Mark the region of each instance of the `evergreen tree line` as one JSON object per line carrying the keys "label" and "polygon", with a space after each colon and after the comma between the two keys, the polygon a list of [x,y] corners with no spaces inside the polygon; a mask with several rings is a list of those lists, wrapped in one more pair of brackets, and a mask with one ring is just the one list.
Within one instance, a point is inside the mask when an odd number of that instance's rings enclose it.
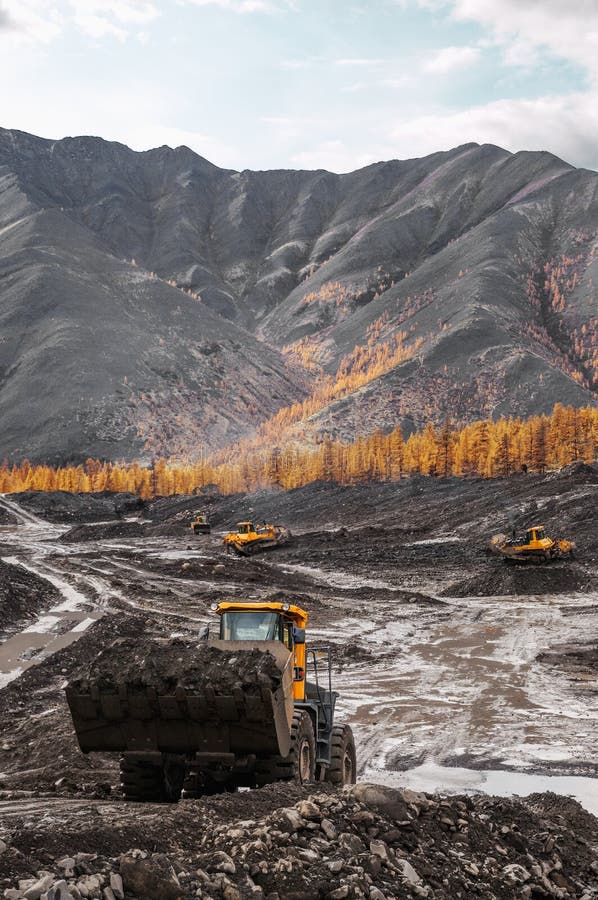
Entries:
{"label": "evergreen tree line", "polygon": [[388,433],[379,430],[350,444],[325,438],[317,445],[308,447],[292,444],[280,447],[270,445],[239,454],[229,453],[227,463],[209,459],[187,464],[157,460],[147,467],[136,462],[119,464],[88,459],[84,465],[49,466],[32,464],[28,461],[10,466],[5,462],[0,469],[0,492],[7,493],[29,490],[82,492],[111,491],[130,491],[144,498],[177,494],[190,494],[208,485],[216,485],[225,494],[246,492],[269,487],[292,489],[318,480],[335,481],[344,485],[370,481],[395,481],[412,475],[505,477],[524,471],[540,473],[577,461],[592,462],[598,458],[598,409],[590,406],[577,408],[557,403],[551,415],[476,421],[463,427],[452,427],[448,421],[438,429],[431,423],[405,440],[399,426]]}

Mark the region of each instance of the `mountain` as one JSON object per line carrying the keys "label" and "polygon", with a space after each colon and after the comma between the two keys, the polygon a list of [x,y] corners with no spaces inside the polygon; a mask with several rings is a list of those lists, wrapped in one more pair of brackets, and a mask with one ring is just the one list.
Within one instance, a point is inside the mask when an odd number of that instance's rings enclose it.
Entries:
{"label": "mountain", "polygon": [[[171,454],[195,458],[251,433],[262,422],[262,433],[304,439],[327,433],[344,439],[401,422],[408,430],[425,422],[549,411],[557,400],[579,406],[596,401],[598,347],[595,287],[598,173],[576,169],[548,153],[509,153],[495,146],[470,144],[420,159],[379,163],[343,176],[323,171],[236,172],[218,168],[188,149],[164,147],[141,153],[90,136],[51,141],[0,128],[0,457],[53,462],[94,456],[117,459]],[[278,410],[305,401],[269,422]]]}

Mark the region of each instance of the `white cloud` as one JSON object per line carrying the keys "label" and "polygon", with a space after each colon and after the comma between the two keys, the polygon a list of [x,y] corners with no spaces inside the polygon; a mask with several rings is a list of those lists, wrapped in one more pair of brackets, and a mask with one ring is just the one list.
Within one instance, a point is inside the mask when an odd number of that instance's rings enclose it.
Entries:
{"label": "white cloud", "polygon": [[[598,78],[598,3],[594,0],[451,0],[452,14],[456,19],[463,21],[474,21],[491,30],[497,42],[504,47],[507,62],[529,64],[530,54],[541,48],[548,50],[556,56],[567,59],[584,67],[592,77]],[[419,0],[421,6],[425,0]]]}
{"label": "white cloud", "polygon": [[440,113],[412,118],[395,126],[391,134],[396,155],[400,157],[426,154],[471,142],[496,144],[509,150],[549,150],[567,161],[592,168],[597,166],[596,148],[598,144],[598,104],[596,96],[590,92],[559,96],[542,97],[537,99],[506,99],[460,111]]}
{"label": "white cloud", "polygon": [[64,17],[56,3],[52,6],[39,0],[4,0],[2,5],[3,25],[0,36],[14,45],[29,42],[48,43],[58,36],[63,27]]}
{"label": "white cloud", "polygon": [[263,12],[269,13],[278,11],[282,9],[294,7],[294,3],[289,0],[183,0],[187,3],[202,7],[207,6],[215,6],[222,9],[242,14],[246,13]]}
{"label": "white cloud", "polygon": [[423,68],[425,72],[436,74],[446,74],[453,71],[465,69],[470,67],[478,62],[481,52],[479,48],[470,46],[449,46],[443,48],[436,52],[432,58],[426,62]]}
{"label": "white cloud", "polygon": [[3,0],[0,10],[0,35],[13,44],[32,43],[49,43],[57,37],[67,25],[72,24],[83,33],[94,38],[100,38],[108,36],[123,40],[127,37],[130,28],[146,24],[158,17],[159,11],[156,5],[148,0],[53,0]]}

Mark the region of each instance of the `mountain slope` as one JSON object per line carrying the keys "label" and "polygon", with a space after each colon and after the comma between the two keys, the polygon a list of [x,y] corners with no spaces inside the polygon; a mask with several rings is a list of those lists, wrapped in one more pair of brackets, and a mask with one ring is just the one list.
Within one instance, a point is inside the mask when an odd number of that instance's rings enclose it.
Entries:
{"label": "mountain slope", "polygon": [[246,434],[283,407],[315,393],[285,433],[303,439],[322,431],[347,438],[401,421],[408,429],[426,420],[547,411],[558,400],[579,405],[595,401],[598,367],[595,288],[598,174],[574,168],[546,153],[510,153],[493,146],[471,144],[421,159],[380,163],[343,176],[325,172],[234,172],[220,169],[185,148],[160,148],[140,154],[97,138],[71,138],[56,142],[0,129],[0,410],[3,420],[0,455],[52,460],[90,455],[127,458],[171,453],[196,457]]}

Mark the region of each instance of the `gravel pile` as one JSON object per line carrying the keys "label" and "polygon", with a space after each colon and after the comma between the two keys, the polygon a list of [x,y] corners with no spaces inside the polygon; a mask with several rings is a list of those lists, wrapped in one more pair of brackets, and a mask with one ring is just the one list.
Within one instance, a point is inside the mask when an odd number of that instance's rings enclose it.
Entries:
{"label": "gravel pile", "polygon": [[[89,897],[104,900],[162,900],[198,897],[232,900],[342,900],[346,898],[497,898],[576,898],[590,900],[598,896],[598,821],[575,803],[549,794],[535,795],[525,801],[480,797],[446,798],[361,783],[345,793],[316,789],[292,805],[284,805],[285,796],[293,801],[296,789],[281,785],[224,798],[184,803],[165,811],[147,831],[146,845],[129,848],[115,856],[75,852],[14,881],[4,891],[5,900],[77,900]],[[12,851],[6,838],[5,854]]]}

